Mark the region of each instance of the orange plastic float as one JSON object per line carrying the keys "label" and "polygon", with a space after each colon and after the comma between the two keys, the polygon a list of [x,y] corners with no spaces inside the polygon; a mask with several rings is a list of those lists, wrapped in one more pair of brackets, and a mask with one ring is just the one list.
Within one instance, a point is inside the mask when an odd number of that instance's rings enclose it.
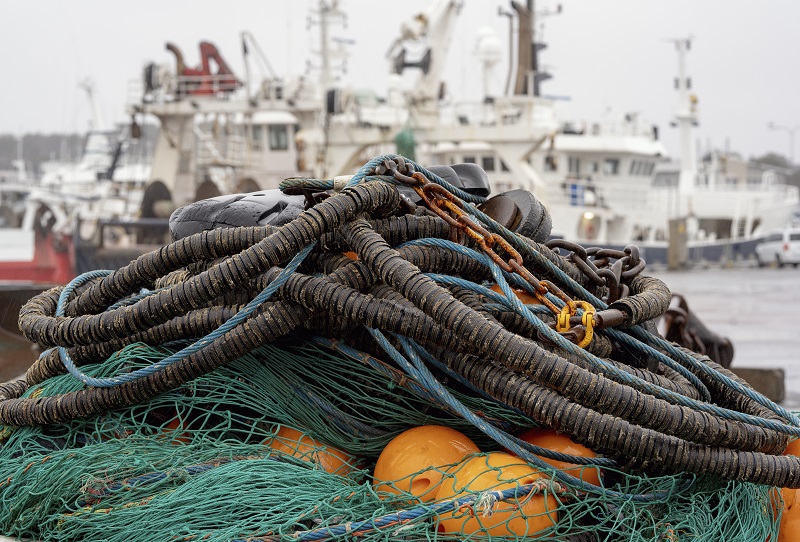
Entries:
{"label": "orange plastic float", "polygon": [[782,455],[789,455],[800,456],[800,438],[790,441]]}
{"label": "orange plastic float", "polygon": [[164,432],[166,439],[168,435],[173,437],[169,442],[174,445],[184,444],[188,444],[191,442],[192,438],[190,434],[186,432],[187,427],[181,418],[176,417],[166,425]]}
{"label": "orange plastic float", "polygon": [[[571,440],[568,436],[547,428],[531,428],[517,437],[530,444],[561,453],[582,457],[593,458],[598,456],[592,450]],[[541,459],[554,467],[595,486],[600,484],[599,468],[584,466],[541,457]]]}
{"label": "orange plastic float", "polygon": [[[440,515],[438,528],[440,532],[469,535],[510,536],[537,538],[547,529],[554,526],[557,520],[557,500],[552,496],[545,496],[540,492],[505,501],[498,501],[491,505],[491,510],[486,512],[466,506],[457,511]],[[514,456],[501,452],[493,452],[485,455],[465,459],[462,463],[450,469],[446,479],[442,481],[436,496],[437,501],[457,499],[477,492],[505,490],[532,483],[545,475]]]}
{"label": "orange plastic float", "polygon": [[[783,507],[778,538],[778,542],[795,542],[800,540],[800,496],[797,489],[785,488],[781,488],[780,492],[784,504]],[[800,439],[795,439],[788,443],[783,455],[791,455],[800,456]]]}
{"label": "orange plastic float", "polygon": [[778,542],[797,542],[800,538],[800,496],[797,489],[781,488],[781,494],[784,504],[780,525],[778,537]]}
{"label": "orange plastic float", "polygon": [[377,461],[374,473],[376,491],[395,493],[409,492],[423,501],[430,501],[434,499],[437,487],[442,479],[442,467],[460,462],[465,456],[481,451],[470,439],[458,431],[447,427],[431,425],[412,428],[396,436],[382,451]]}
{"label": "orange plastic float", "polygon": [[317,463],[326,471],[330,473],[345,476],[350,473],[356,462],[355,458],[340,449],[321,443],[298,430],[287,426],[281,426],[274,436],[264,441],[266,445],[275,450],[304,461]]}
{"label": "orange plastic float", "polygon": [[[170,444],[175,445],[189,444],[192,440],[192,436],[188,431],[189,429],[188,420],[184,414],[180,415],[176,409],[172,407],[163,407],[152,412],[149,422],[154,425],[161,426],[160,432],[155,435],[157,440],[168,440]],[[168,423],[163,423],[169,419]]]}

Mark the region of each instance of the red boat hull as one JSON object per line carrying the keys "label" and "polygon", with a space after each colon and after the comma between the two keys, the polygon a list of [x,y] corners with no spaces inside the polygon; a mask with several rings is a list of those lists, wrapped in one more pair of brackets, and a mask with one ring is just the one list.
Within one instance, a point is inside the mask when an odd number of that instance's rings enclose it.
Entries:
{"label": "red boat hull", "polygon": [[25,261],[0,261],[0,281],[8,281],[32,283],[66,284],[76,276],[74,260],[74,252],[70,238],[50,233],[44,234],[37,234],[34,239],[33,259]]}

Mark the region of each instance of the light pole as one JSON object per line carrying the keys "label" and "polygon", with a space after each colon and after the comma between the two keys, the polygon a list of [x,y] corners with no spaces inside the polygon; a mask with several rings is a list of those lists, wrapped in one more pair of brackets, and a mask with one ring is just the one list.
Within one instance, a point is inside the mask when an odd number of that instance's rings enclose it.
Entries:
{"label": "light pole", "polygon": [[789,161],[791,166],[794,166],[794,133],[800,128],[800,124],[793,126],[793,127],[777,125],[771,121],[768,125],[768,129],[775,131],[784,131],[788,133],[789,139]]}

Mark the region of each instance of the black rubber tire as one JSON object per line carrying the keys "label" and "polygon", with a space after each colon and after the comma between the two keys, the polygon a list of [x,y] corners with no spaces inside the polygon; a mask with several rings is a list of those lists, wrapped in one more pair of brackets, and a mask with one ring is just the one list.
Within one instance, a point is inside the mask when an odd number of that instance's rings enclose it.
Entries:
{"label": "black rubber tire", "polygon": [[275,189],[251,193],[220,196],[199,201],[180,208],[173,212],[169,222],[170,230],[173,240],[178,240],[203,231],[223,227],[261,226],[268,225],[279,226],[289,222],[304,211],[305,197],[286,195]]}
{"label": "black rubber tire", "polygon": [[[529,238],[538,243],[546,243],[552,231],[552,219],[549,213],[542,203],[531,193],[522,189],[518,189],[499,194],[491,198],[478,207],[496,220],[504,224],[508,228],[518,234]],[[512,220],[509,214],[503,218],[493,215],[492,208],[493,204],[498,202],[502,199],[512,200],[503,202],[509,205],[513,202],[516,207],[516,213]]]}

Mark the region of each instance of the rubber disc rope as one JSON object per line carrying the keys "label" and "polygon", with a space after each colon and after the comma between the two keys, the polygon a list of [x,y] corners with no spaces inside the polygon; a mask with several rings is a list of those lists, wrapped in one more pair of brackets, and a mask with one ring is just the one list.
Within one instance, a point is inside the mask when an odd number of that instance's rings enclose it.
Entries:
{"label": "rubber disc rope", "polygon": [[[46,351],[21,380],[0,385],[0,421],[6,442],[0,450],[4,531],[21,534],[124,540],[131,533],[107,524],[102,533],[91,530],[100,513],[150,525],[145,509],[162,501],[185,512],[182,525],[193,526],[199,492],[211,492],[220,504],[240,489],[240,506],[274,506],[274,523],[240,527],[188,527],[182,539],[311,540],[359,537],[437,536],[412,529],[453,509],[481,510],[495,502],[555,494],[564,525],[550,532],[557,539],[592,540],[586,521],[621,538],[633,528],[620,518],[657,510],[678,497],[686,508],[721,505],[724,494],[765,511],[775,499],[768,486],[800,488],[800,458],[782,454],[789,442],[800,435],[800,420],[709,359],[662,340],[651,322],[668,308],[671,293],[660,280],[640,275],[626,277],[627,296],[614,295],[557,252],[510,231],[476,208],[483,199],[460,190],[424,168],[393,154],[368,161],[348,182],[310,179],[287,180],[286,190],[330,191],[327,197],[284,226],[217,229],[185,237],[115,270],[91,273],[34,297],[21,310],[19,322],[23,335]],[[333,483],[306,463],[263,451],[277,431],[264,425],[299,419],[314,434],[354,455],[373,457],[402,428],[432,421],[457,427],[488,447],[504,448],[550,476],[545,481],[433,503],[391,508],[392,501],[377,497],[357,467],[349,484]],[[81,495],[42,505],[15,501],[9,493],[31,472],[57,459],[65,473],[83,452],[109,479],[90,483],[77,471]],[[539,425],[555,429],[600,454],[596,459],[557,453],[514,438],[515,429]],[[598,485],[551,467],[543,457],[619,473]],[[664,539],[680,530],[677,507],[669,524],[655,518],[637,540]],[[293,482],[272,505],[247,484],[259,477],[272,484]],[[126,445],[148,469],[119,469],[104,461],[128,459]],[[413,189],[426,205],[414,211],[400,197],[399,186]],[[209,409],[206,416],[181,417],[182,403]],[[765,533],[770,533],[778,517],[764,512]],[[173,531],[160,515],[151,528]],[[137,495],[147,487],[147,497],[118,501],[122,494]],[[159,437],[167,423],[178,437]],[[149,438],[130,419],[148,425]],[[308,499],[295,502],[290,495],[303,493]],[[580,506],[578,497],[601,504]]]}

